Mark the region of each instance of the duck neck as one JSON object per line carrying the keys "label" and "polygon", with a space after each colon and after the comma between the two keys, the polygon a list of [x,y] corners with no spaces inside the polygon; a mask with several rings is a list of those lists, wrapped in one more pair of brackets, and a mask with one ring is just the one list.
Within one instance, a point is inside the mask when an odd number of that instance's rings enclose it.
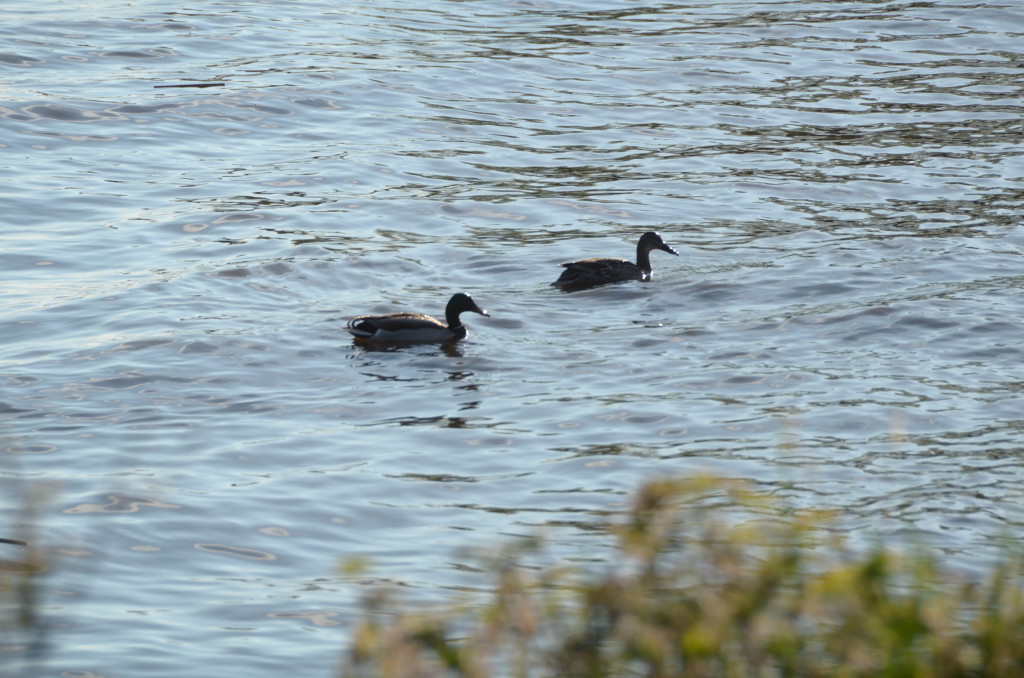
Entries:
{"label": "duck neck", "polygon": [[449,332],[457,338],[464,338],[467,334],[467,330],[465,326],[461,324],[460,317],[460,311],[456,311],[446,310],[446,319]]}
{"label": "duck neck", "polygon": [[460,331],[465,331],[461,323],[460,316],[461,311],[450,308],[446,308],[445,316],[448,327],[453,333],[457,333]]}
{"label": "duck neck", "polygon": [[638,243],[637,248],[636,264],[645,277],[649,276],[652,270],[649,256],[651,249],[644,247],[643,243]]}

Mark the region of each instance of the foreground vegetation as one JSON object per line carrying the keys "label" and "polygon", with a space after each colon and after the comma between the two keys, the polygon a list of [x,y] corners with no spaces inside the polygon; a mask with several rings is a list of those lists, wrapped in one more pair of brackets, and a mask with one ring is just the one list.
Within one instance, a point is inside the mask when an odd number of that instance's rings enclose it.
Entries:
{"label": "foreground vegetation", "polygon": [[488,561],[495,578],[491,592],[441,610],[418,611],[392,591],[376,589],[369,593],[342,670],[344,678],[493,677],[782,677],[868,677],[917,678],[973,676],[1024,677],[1024,599],[1019,556],[1009,552],[981,581],[960,575],[927,550],[888,543],[854,550],[837,533],[829,515],[786,512],[775,501],[734,484],[717,481],[669,481],[650,483],[639,490],[629,511],[614,525],[599,527],[615,537],[619,562],[599,569],[540,563],[545,556],[540,543],[511,547]]}
{"label": "foreground vegetation", "polygon": [[18,527],[12,528],[12,534],[4,533],[0,536],[0,677],[14,675],[28,675],[23,672],[11,673],[11,665],[26,659],[38,659],[44,652],[47,627],[42,618],[40,597],[43,579],[50,566],[50,554],[36,543],[34,531],[36,515],[44,500],[41,492],[34,492],[32,488],[20,487],[12,489],[5,483],[0,483],[0,490],[17,498],[11,503],[20,507],[13,523]]}

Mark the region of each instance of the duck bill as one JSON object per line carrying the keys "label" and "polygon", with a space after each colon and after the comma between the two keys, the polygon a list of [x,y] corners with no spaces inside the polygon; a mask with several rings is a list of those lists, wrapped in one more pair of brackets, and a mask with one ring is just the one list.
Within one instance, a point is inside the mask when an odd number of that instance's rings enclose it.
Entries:
{"label": "duck bill", "polygon": [[673,255],[679,256],[678,252],[676,251],[671,247],[666,244],[663,244],[659,249]]}

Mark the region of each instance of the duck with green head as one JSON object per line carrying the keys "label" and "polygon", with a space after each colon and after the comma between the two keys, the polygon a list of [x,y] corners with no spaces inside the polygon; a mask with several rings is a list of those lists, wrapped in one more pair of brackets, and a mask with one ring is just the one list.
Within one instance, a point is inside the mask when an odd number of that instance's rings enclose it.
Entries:
{"label": "duck with green head", "polygon": [[349,321],[347,330],[359,340],[386,343],[439,343],[459,341],[467,335],[467,328],[461,323],[460,314],[469,311],[489,317],[489,313],[479,307],[469,295],[460,292],[453,295],[446,306],[445,315],[446,324],[428,315],[412,312],[402,312],[380,315],[369,315],[356,317]]}
{"label": "duck with green head", "polygon": [[610,258],[592,258],[563,263],[565,269],[552,285],[569,290],[582,289],[606,284],[630,281],[650,281],[652,269],[650,262],[650,252],[656,249],[678,256],[678,252],[665,243],[659,233],[651,231],[643,234],[638,241],[636,259],[635,263],[624,259]]}

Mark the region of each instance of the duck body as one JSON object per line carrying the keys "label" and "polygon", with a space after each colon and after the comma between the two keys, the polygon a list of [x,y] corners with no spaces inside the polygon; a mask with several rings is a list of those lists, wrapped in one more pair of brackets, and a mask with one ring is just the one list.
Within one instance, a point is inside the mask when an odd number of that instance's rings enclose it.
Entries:
{"label": "duck body", "polygon": [[479,307],[469,296],[463,293],[455,293],[448,302],[445,313],[445,322],[424,314],[409,312],[402,312],[380,315],[359,316],[350,320],[347,327],[349,332],[359,340],[383,343],[441,343],[459,341],[467,335],[467,330],[460,320],[461,313],[469,311],[489,316],[487,312]]}
{"label": "duck body", "polygon": [[624,259],[610,258],[592,258],[563,263],[564,270],[559,277],[552,285],[569,290],[583,289],[600,285],[631,281],[648,281],[651,277],[650,252],[656,249],[678,256],[677,252],[664,242],[659,233],[651,231],[643,234],[637,243],[637,259],[636,263]]}
{"label": "duck body", "polygon": [[650,272],[646,273],[634,263],[625,259],[605,258],[590,258],[561,264],[565,269],[553,285],[562,287],[575,286],[584,287],[630,281],[647,281],[650,277]]}

